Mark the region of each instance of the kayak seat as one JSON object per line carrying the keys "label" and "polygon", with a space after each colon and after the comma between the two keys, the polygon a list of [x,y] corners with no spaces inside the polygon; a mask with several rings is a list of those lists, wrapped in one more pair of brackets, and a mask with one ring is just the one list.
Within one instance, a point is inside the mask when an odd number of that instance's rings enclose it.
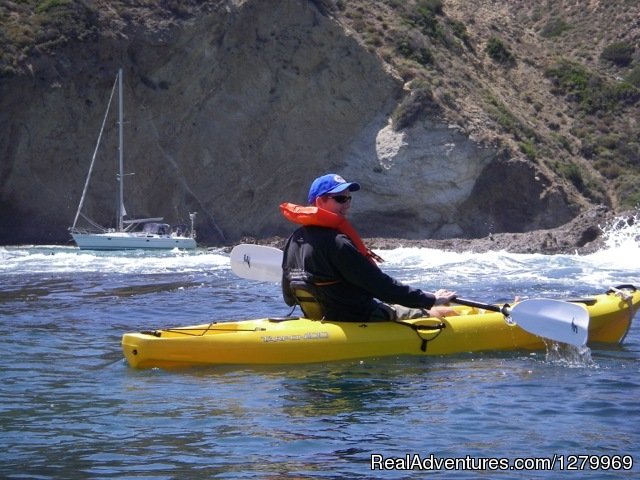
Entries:
{"label": "kayak seat", "polygon": [[297,302],[306,318],[316,320],[322,320],[324,317],[324,312],[322,306],[308,286],[300,282],[292,282],[291,289],[295,297]]}

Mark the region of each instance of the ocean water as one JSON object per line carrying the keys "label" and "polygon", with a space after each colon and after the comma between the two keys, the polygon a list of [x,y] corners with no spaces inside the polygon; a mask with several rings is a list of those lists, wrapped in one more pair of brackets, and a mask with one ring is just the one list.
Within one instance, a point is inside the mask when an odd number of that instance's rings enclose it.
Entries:
{"label": "ocean water", "polygon": [[[423,358],[403,357],[291,366],[133,370],[126,365],[119,344],[124,332],[218,321],[289,314],[276,284],[254,282],[234,277],[225,251],[96,253],[58,246],[0,247],[0,479],[227,479],[256,478],[264,479],[451,478],[555,478],[568,472],[575,478],[637,478],[640,460],[640,331],[638,315],[623,346],[578,352],[549,344],[547,351],[473,354]],[[531,297],[565,298],[604,292],[609,286],[640,283],[640,221],[608,233],[607,248],[592,255],[520,255],[497,252],[479,254],[405,248],[377,252],[387,259],[383,269],[404,281],[427,289],[452,288],[462,297],[493,303]]]}

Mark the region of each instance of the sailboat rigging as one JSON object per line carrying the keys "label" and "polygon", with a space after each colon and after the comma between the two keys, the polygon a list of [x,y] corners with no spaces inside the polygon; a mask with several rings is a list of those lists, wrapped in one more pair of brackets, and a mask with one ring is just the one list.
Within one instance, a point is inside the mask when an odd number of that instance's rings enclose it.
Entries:
{"label": "sailboat rigging", "polygon": [[[123,131],[123,104],[122,69],[119,69],[109,100],[79,204],[73,224],[69,229],[73,239],[80,249],[101,250],[152,249],[192,249],[196,248],[194,224],[196,213],[189,213],[192,228],[188,229],[185,225],[176,226],[172,229],[168,224],[162,223],[163,217],[136,219],[126,219],[127,213],[124,204],[124,176]],[[119,170],[117,174],[118,187],[117,202],[117,224],[115,228],[105,228],[95,222],[83,213],[82,209],[88,189],[98,150],[116,87],[118,91],[118,162]],[[78,227],[78,221],[81,216],[93,227],[94,231]],[[142,224],[142,230],[133,230]]]}

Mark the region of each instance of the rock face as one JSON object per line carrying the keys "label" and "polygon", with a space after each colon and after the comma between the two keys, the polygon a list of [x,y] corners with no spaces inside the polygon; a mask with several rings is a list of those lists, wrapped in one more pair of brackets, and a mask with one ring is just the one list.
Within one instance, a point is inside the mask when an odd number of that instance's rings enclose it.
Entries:
{"label": "rock face", "polygon": [[369,236],[382,236],[408,238],[423,238],[427,237],[446,238],[467,235],[464,226],[460,224],[460,207],[469,197],[477,180],[483,171],[495,159],[495,151],[484,148],[470,140],[453,127],[431,121],[423,121],[403,131],[395,132],[389,124],[376,132],[375,152],[371,152],[365,145],[357,145],[349,156],[343,172],[346,177],[357,179],[363,188],[355,197],[352,213],[355,223],[362,225],[362,234]]}
{"label": "rock face", "polygon": [[[512,253],[553,255],[558,254],[568,254],[587,255],[603,249],[608,241],[606,232],[634,226],[639,220],[638,212],[634,210],[616,213],[606,206],[601,205],[590,208],[562,226],[551,229],[540,229],[522,233],[504,233],[490,234],[480,238],[414,239],[403,238],[371,237],[363,239],[369,248],[387,250],[401,247],[428,248],[450,251],[482,253],[490,251],[504,251]],[[251,237],[244,237],[241,242],[265,244],[279,248],[284,248],[287,238],[283,237],[274,237],[258,239]],[[360,229],[359,223],[356,227]]]}
{"label": "rock face", "polygon": [[624,225],[634,225],[638,219],[637,211],[630,211],[616,214],[608,208],[603,206],[596,206],[580,214],[571,221],[554,229],[543,229],[535,230],[525,233],[505,233],[491,234],[481,238],[469,239],[444,239],[416,240],[396,239],[392,240],[377,238],[368,239],[367,244],[370,248],[387,249],[403,246],[408,247],[421,247],[460,252],[468,251],[478,253],[503,250],[513,253],[562,254],[590,254],[603,248],[605,244],[604,232],[608,229],[617,228]]}
{"label": "rock face", "polygon": [[554,227],[562,224],[574,217],[577,208],[570,203],[565,191],[533,163],[514,159],[495,159],[488,167],[483,170],[476,180],[472,192],[460,208],[460,220],[469,236],[478,237],[497,232],[521,232]]}
{"label": "rock face", "polygon": [[[33,243],[65,243],[79,200],[117,68],[125,69],[125,170],[136,174],[125,178],[127,211],[134,217],[163,216],[169,223],[188,223],[188,212],[198,211],[198,241],[203,244],[231,243],[245,236],[263,237],[286,234],[293,227],[281,218],[277,206],[284,201],[304,203],[309,183],[317,176],[332,171],[362,183],[353,220],[368,237],[436,238],[471,237],[500,232],[549,228],[565,223],[579,211],[579,205],[549,176],[530,163],[505,157],[434,117],[423,118],[405,130],[393,131],[388,118],[404,97],[402,82],[379,59],[354,40],[340,25],[317,9],[313,2],[249,0],[222,3],[207,13],[157,29],[125,26],[119,34],[77,43],[53,57],[40,59],[32,76],[2,79],[0,90],[0,154],[0,244]],[[110,118],[85,205],[88,216],[100,223],[113,225],[115,207],[116,125]]]}

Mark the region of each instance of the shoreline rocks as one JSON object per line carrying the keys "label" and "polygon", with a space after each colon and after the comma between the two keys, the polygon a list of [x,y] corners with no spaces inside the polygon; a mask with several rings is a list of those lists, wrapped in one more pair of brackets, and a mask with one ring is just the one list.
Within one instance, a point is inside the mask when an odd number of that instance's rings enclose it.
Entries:
{"label": "shoreline rocks", "polygon": [[[384,238],[380,237],[363,239],[369,248],[384,250],[402,247],[413,247],[430,248],[449,251],[482,253],[490,251],[506,251],[512,253],[536,253],[549,255],[558,254],[572,254],[585,255],[600,250],[605,245],[604,232],[622,223],[633,225],[637,219],[638,211],[628,211],[618,215],[605,206],[597,206],[577,216],[570,222],[558,228],[532,231],[523,233],[498,233],[475,239],[454,238],[450,239],[431,239],[415,240],[396,238]],[[276,237],[257,239],[248,237],[242,239],[241,243],[258,243],[283,248],[286,238]]]}

